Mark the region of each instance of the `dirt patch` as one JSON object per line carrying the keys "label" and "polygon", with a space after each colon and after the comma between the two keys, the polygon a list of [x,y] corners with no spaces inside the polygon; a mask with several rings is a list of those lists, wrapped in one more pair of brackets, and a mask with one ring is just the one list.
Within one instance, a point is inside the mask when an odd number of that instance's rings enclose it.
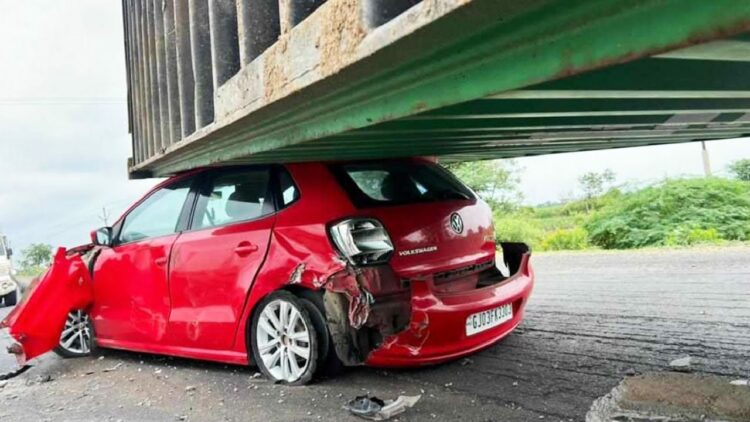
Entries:
{"label": "dirt patch", "polygon": [[610,421],[637,421],[644,420],[667,421],[685,421],[715,419],[730,421],[750,421],[750,389],[746,386],[737,386],[730,384],[731,379],[708,375],[668,373],[650,373],[626,379],[608,395],[595,401],[587,417],[587,422]]}

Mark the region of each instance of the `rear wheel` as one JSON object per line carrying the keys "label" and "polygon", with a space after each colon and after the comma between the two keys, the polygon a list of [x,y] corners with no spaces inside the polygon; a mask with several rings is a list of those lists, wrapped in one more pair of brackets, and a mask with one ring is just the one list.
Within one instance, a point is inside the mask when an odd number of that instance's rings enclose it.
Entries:
{"label": "rear wheel", "polygon": [[58,354],[64,357],[81,357],[91,355],[94,346],[92,326],[88,314],[82,310],[74,310],[68,314],[65,325],[60,337],[59,345],[53,350]]}
{"label": "rear wheel", "polygon": [[271,294],[258,305],[251,324],[251,347],[254,361],[265,376],[274,381],[292,385],[300,385],[308,383],[312,378],[316,370],[318,361],[318,334],[303,300],[286,291],[278,291]]}

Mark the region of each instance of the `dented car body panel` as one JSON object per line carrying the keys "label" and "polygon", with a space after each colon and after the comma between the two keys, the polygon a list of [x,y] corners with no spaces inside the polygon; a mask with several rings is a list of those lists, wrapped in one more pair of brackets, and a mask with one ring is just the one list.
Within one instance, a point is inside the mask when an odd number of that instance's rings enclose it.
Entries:
{"label": "dented car body panel", "polygon": [[[317,163],[201,169],[172,178],[157,186],[104,232],[111,233],[111,243],[100,247],[86,265],[79,254],[57,255],[51,269],[17,309],[4,321],[30,358],[54,347],[68,311],[84,308],[89,313],[98,346],[248,365],[252,340],[249,328],[257,306],[272,293],[284,290],[305,297],[316,296],[330,336],[331,351],[346,365],[408,366],[436,363],[462,356],[495,343],[518,325],[533,284],[529,247],[519,244],[503,244],[503,258],[510,272],[504,275],[496,267],[496,248],[490,208],[471,191],[429,160],[412,159],[383,162],[347,163]],[[469,335],[466,330],[467,316],[504,305],[511,305],[513,317]],[[50,300],[65,293],[66,300]]]}
{"label": "dented car body panel", "polygon": [[[509,261],[520,258],[518,266],[513,268],[513,262],[508,262],[512,276],[507,278],[498,273],[495,280],[487,286],[454,292],[440,291],[433,278],[418,279],[411,282],[411,320],[407,329],[385,339],[381,346],[369,355],[367,363],[374,366],[408,366],[440,363],[470,354],[493,344],[513,330],[521,321],[526,303],[533,286],[533,271],[529,264],[530,253],[524,245],[504,244],[504,255],[510,257]],[[475,313],[496,308],[505,304],[511,304],[514,317],[491,329],[472,335],[466,333],[467,316]]]}
{"label": "dented car body panel", "polygon": [[56,253],[50,267],[46,273],[30,285],[23,299],[7,316],[0,325],[4,328],[9,328],[9,333],[18,343],[12,346],[10,351],[16,354],[20,365],[27,361],[51,350],[58,345],[68,313],[76,309],[86,309],[94,302],[93,287],[88,267],[81,255],[82,251],[74,251],[70,253],[61,247]]}

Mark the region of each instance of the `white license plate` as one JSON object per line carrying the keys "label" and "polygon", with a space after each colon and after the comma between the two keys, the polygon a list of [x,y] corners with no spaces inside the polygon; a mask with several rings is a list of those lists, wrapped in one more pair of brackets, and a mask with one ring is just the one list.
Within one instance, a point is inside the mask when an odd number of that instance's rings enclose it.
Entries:
{"label": "white license plate", "polygon": [[468,336],[482,332],[497,326],[513,318],[512,304],[506,304],[495,308],[469,315],[466,320],[466,335]]}

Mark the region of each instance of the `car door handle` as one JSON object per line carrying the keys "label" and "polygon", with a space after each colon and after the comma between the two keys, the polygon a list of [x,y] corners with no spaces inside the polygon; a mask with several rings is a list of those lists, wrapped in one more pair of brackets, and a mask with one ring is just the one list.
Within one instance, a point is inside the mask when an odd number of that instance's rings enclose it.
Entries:
{"label": "car door handle", "polygon": [[161,258],[157,258],[154,260],[154,264],[158,266],[164,266],[167,262],[167,258],[165,257],[159,257]]}
{"label": "car door handle", "polygon": [[248,242],[242,242],[236,246],[234,250],[237,255],[243,257],[248,255],[258,250],[258,246],[252,243]]}

